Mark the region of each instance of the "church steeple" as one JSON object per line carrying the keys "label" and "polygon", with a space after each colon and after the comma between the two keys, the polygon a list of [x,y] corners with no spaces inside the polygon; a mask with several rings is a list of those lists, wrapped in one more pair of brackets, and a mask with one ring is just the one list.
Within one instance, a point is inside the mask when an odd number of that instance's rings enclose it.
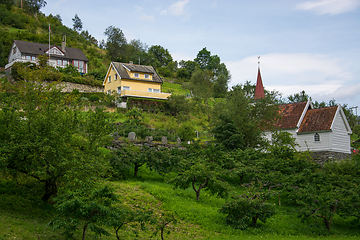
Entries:
{"label": "church steeple", "polygon": [[258,56],[258,73],[256,87],[255,92],[254,99],[258,99],[265,98],[264,88],[263,86],[260,70],[260,56]]}

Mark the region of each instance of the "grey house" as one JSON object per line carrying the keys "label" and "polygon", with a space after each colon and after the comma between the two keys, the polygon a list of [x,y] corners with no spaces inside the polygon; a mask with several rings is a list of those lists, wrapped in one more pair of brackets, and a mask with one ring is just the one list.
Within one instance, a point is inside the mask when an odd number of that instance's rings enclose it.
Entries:
{"label": "grey house", "polygon": [[10,51],[8,59],[8,63],[5,67],[5,72],[10,73],[12,65],[16,62],[32,62],[37,63],[37,56],[47,54],[45,55],[50,55],[49,65],[56,67],[65,67],[70,64],[76,67],[81,74],[85,74],[88,73],[88,63],[89,61],[81,49],[66,47],[66,41],[62,41],[62,46],[52,45],[45,44],[22,41],[18,40],[14,40],[12,47]]}

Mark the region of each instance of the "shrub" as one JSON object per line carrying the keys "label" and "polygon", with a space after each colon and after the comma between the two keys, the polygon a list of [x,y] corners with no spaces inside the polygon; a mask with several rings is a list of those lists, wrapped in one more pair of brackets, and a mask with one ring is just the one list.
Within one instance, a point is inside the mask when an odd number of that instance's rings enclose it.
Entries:
{"label": "shrub", "polygon": [[91,102],[98,102],[100,98],[98,95],[91,95],[89,99]]}

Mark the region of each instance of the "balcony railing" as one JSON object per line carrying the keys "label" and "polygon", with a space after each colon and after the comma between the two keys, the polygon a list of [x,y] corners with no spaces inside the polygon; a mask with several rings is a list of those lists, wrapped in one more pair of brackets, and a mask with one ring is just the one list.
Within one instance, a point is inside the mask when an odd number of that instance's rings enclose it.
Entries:
{"label": "balcony railing", "polygon": [[128,97],[139,97],[148,98],[163,99],[167,99],[167,98],[172,95],[169,93],[158,93],[142,91],[132,90],[121,90],[121,92],[118,91],[118,95],[119,93],[121,97],[125,96]]}

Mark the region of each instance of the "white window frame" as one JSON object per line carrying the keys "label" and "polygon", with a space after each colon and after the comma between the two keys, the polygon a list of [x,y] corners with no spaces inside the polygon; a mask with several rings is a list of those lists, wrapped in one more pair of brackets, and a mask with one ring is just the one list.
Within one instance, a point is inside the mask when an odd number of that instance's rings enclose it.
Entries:
{"label": "white window frame", "polygon": [[29,55],[25,56],[25,59],[29,61],[31,61],[31,56],[27,56]]}
{"label": "white window frame", "polygon": [[68,61],[67,60],[63,60],[63,64],[64,66],[68,65]]}
{"label": "white window frame", "polygon": [[111,76],[108,76],[108,83],[111,83]]}
{"label": "white window frame", "polygon": [[79,66],[78,60],[74,60],[73,67],[74,65],[77,69]]}
{"label": "white window frame", "polygon": [[134,78],[140,78],[140,74],[138,73],[134,73]]}
{"label": "white window frame", "polygon": [[59,60],[57,60],[57,65],[62,66],[62,60],[57,59]]}
{"label": "white window frame", "polygon": [[114,77],[115,82],[118,78],[118,76],[115,72]]}
{"label": "white window frame", "polygon": [[153,89],[152,88],[148,88],[148,92],[153,92]]}
{"label": "white window frame", "polygon": [[160,93],[160,90],[158,89],[153,89],[153,92],[156,93]]}
{"label": "white window frame", "polygon": [[146,79],[150,79],[150,75],[148,74],[144,74],[144,78]]}
{"label": "white window frame", "polygon": [[120,94],[121,94],[121,86],[119,87],[117,87],[117,93]]}
{"label": "white window frame", "polygon": [[128,86],[124,86],[123,85],[122,90],[130,90],[130,87]]}
{"label": "white window frame", "polygon": [[111,89],[109,89],[108,91],[107,89],[107,94],[111,95]]}

